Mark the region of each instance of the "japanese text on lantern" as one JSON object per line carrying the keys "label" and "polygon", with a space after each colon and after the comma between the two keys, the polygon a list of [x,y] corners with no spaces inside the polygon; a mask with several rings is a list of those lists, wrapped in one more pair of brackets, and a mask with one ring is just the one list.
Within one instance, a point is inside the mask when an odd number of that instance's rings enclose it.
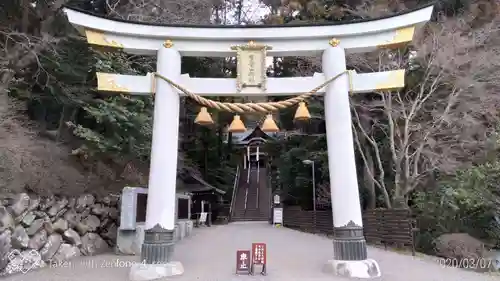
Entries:
{"label": "japanese text on lantern", "polygon": [[237,251],[236,260],[236,269],[237,273],[243,271],[248,272],[250,268],[250,260],[251,252],[248,250],[239,250]]}
{"label": "japanese text on lantern", "polygon": [[253,252],[252,258],[253,264],[260,265],[265,265],[266,263],[266,244],[264,243],[252,243],[252,254]]}

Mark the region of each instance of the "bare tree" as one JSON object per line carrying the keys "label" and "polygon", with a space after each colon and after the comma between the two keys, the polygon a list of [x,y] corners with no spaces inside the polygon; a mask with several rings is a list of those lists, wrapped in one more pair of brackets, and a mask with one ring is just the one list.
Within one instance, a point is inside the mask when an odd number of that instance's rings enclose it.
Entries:
{"label": "bare tree", "polygon": [[[422,184],[437,171],[448,173],[482,158],[489,139],[495,129],[492,125],[497,121],[500,98],[497,93],[500,87],[499,73],[500,67],[500,16],[488,23],[475,28],[467,17],[453,18],[444,18],[438,22],[430,24],[415,42],[413,50],[407,53],[387,51],[377,55],[352,57],[353,64],[372,71],[382,71],[391,69],[404,68],[408,70],[406,81],[407,87],[402,91],[376,93],[371,98],[353,99],[356,141],[357,146],[365,165],[369,165],[369,159],[363,144],[370,144],[370,155],[374,157],[376,169],[367,170],[374,183],[383,194],[387,206],[407,202],[409,193]],[[387,179],[387,171],[391,172],[391,181]],[[390,187],[386,182],[392,182]]]}
{"label": "bare tree", "polygon": [[[0,94],[5,94],[5,91],[16,74],[22,76],[22,71],[29,66],[35,64],[38,68],[38,73],[44,72],[40,62],[40,56],[42,52],[49,49],[53,49],[54,45],[57,41],[50,33],[51,28],[57,18],[58,12],[66,0],[53,1],[49,4],[45,3],[39,3],[35,8],[30,1],[22,0],[20,6],[18,2],[10,1],[4,3],[6,13],[0,12]],[[17,10],[21,18],[15,19],[8,15],[9,11],[13,14],[13,10]],[[6,100],[1,103],[5,104]]]}
{"label": "bare tree", "polygon": [[184,0],[181,2],[177,0],[106,0],[107,9],[110,16],[127,20],[132,20],[157,23],[182,24],[209,24],[211,20],[212,8],[216,5],[218,1],[212,0]]}

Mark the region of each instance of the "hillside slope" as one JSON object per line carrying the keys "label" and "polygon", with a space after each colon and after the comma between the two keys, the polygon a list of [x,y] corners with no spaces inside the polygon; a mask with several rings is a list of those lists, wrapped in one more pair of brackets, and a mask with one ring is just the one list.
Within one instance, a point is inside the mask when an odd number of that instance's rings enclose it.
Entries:
{"label": "hillside slope", "polygon": [[28,192],[42,195],[49,194],[64,194],[73,195],[85,192],[100,193],[118,192],[123,186],[122,184],[111,184],[108,177],[109,171],[105,165],[98,165],[99,169],[92,169],[100,173],[87,170],[77,161],[77,157],[71,155],[71,149],[65,145],[40,136],[39,131],[36,124],[26,119],[24,112],[24,104],[13,100],[4,95],[0,95],[0,195],[6,195],[11,193]]}

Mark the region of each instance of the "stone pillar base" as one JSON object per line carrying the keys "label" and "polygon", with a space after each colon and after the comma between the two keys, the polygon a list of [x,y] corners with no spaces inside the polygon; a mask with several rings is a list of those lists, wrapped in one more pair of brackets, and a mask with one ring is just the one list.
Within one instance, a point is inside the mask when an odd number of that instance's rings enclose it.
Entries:
{"label": "stone pillar base", "polygon": [[144,241],[142,245],[141,254],[141,263],[148,265],[157,265],[168,264],[171,260],[173,255],[174,245],[174,238],[175,230],[170,230],[164,229],[158,224],[153,227],[153,228],[145,230]]}
{"label": "stone pillar base", "polygon": [[350,278],[362,278],[364,279],[380,277],[381,273],[378,263],[372,259],[367,259],[365,260],[353,260],[349,261],[337,260],[330,260],[324,265],[323,270],[324,273]]}
{"label": "stone pillar base", "polygon": [[166,264],[145,264],[141,263],[132,265],[129,275],[129,280],[134,281],[144,281],[160,279],[160,278],[181,275],[185,272],[183,266],[180,262],[170,262]]}

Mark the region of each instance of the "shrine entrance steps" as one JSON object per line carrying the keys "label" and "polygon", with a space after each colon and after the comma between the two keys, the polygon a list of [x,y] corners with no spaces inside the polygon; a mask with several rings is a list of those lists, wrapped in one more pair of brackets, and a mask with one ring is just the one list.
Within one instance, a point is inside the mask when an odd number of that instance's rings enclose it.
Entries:
{"label": "shrine entrance steps", "polygon": [[[269,224],[253,222],[255,223],[238,223],[195,229],[192,236],[176,244],[174,258],[183,264],[185,270],[184,275],[158,280],[193,281],[217,280],[226,281],[334,281],[350,280],[322,273],[322,266],[327,260],[332,258],[332,240],[326,237],[301,232],[285,228],[275,228]],[[499,281],[500,276],[472,272],[460,269],[442,267],[433,257],[415,256],[369,247],[368,255],[379,263],[383,277],[366,280],[387,281]],[[46,268],[23,274],[1,278],[6,281],[127,281],[130,263],[138,262],[139,256],[104,255],[74,259],[69,263],[58,267]],[[267,276],[236,276],[234,272],[236,264],[236,250],[250,250],[252,242],[262,242],[267,244],[267,257],[268,261]]]}
{"label": "shrine entrance steps", "polygon": [[237,187],[235,200],[230,222],[243,221],[269,221],[270,215],[270,202],[271,198],[270,191],[268,187],[268,168],[260,168],[258,172],[256,167],[251,167],[249,173],[248,169],[242,169],[240,178]]}

